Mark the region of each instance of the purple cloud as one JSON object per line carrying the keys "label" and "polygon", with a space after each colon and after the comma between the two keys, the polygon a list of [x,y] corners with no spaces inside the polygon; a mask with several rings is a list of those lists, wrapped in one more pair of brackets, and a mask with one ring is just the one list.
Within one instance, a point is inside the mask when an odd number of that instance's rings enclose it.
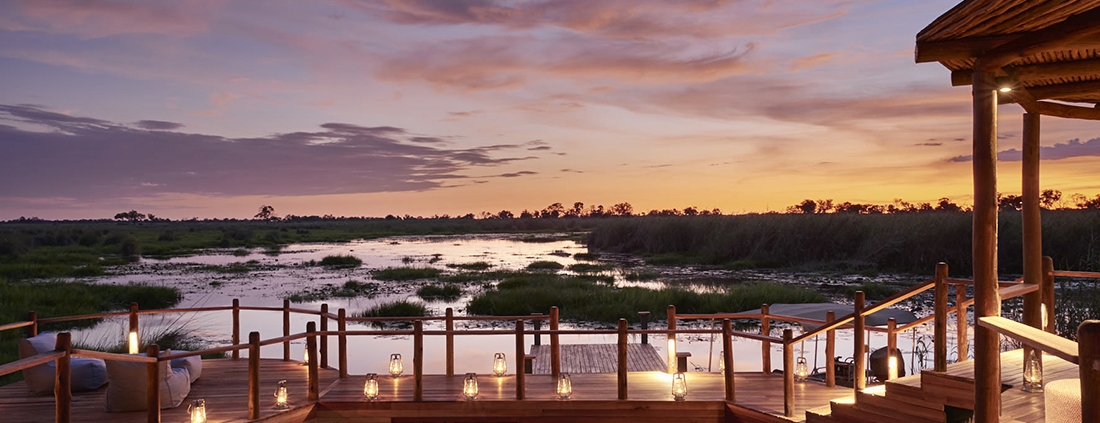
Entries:
{"label": "purple cloud", "polygon": [[143,129],[153,130],[168,131],[179,129],[185,126],[185,125],[179,123],[154,120],[140,120],[142,121],[135,122],[134,125]]}
{"label": "purple cloud", "polygon": [[[1094,138],[1082,143],[1077,137],[1064,143],[1057,143],[1051,146],[1044,146],[1040,147],[1040,156],[1042,160],[1060,160],[1075,157],[1096,156],[1100,156],[1100,138]],[[1022,151],[1018,149],[1011,149],[1000,151],[997,156],[999,161],[1022,161]],[[948,159],[949,162],[968,162],[973,160],[973,155],[960,155]]]}

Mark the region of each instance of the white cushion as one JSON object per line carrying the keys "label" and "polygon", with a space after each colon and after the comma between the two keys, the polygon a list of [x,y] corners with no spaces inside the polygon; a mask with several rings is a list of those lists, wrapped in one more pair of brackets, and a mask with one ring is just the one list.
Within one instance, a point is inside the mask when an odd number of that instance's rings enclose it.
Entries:
{"label": "white cushion", "polygon": [[[202,365],[201,356],[190,356],[192,357],[179,358],[170,360],[170,366],[175,369],[178,368],[182,368],[187,370],[190,378],[190,383],[194,383],[201,375],[202,371]],[[175,350],[176,351],[168,350],[165,354],[178,353],[184,353],[189,351]]]}
{"label": "white cushion", "polygon": [[[84,391],[95,390],[107,383],[107,375],[105,363],[102,359],[74,357],[70,359],[70,383],[73,391]],[[30,391],[41,394],[52,394],[54,389],[56,362],[51,361],[22,371],[24,378]],[[44,352],[52,351],[56,346],[56,337],[54,333],[45,332],[31,338],[20,340],[18,346],[20,358],[26,358]]]}
{"label": "white cushion", "polygon": [[[109,360],[106,365],[109,383],[107,388],[106,407],[107,412],[136,411],[147,409],[147,394],[148,390],[147,367],[146,363]],[[170,370],[168,361],[162,361],[157,365],[160,382],[160,408],[173,408],[181,404],[190,391],[190,377],[184,368]]]}

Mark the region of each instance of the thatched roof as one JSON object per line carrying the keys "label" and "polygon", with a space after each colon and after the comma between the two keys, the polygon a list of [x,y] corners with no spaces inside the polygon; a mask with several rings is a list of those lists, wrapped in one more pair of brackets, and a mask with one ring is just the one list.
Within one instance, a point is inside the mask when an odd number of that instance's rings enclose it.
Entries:
{"label": "thatched roof", "polygon": [[[970,85],[975,65],[1002,78],[1016,89],[1011,96],[1003,96],[1003,102],[1020,102],[1024,107],[1066,110],[1063,105],[1045,106],[1035,104],[1036,100],[1055,100],[1065,102],[1100,103],[1100,0],[1059,1],[1055,0],[966,0],[939,17],[918,34],[916,40],[916,62],[939,62],[952,72],[952,85]],[[1043,113],[1057,115],[1065,113]]]}

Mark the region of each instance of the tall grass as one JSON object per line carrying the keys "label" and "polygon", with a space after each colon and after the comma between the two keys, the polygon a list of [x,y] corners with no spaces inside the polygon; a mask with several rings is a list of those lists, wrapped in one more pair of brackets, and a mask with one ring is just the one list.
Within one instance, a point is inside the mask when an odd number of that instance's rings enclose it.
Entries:
{"label": "tall grass", "polygon": [[[650,256],[649,262],[656,264],[695,263],[725,265],[733,268],[795,266],[849,267],[853,265],[860,270],[868,266],[880,270],[931,273],[936,263],[942,261],[948,263],[953,274],[969,274],[971,266],[971,213],[934,212],[884,215],[824,214],[795,215],[780,214],[678,217],[643,217],[601,220],[589,237],[588,248]],[[1058,269],[1100,270],[1100,211],[1094,210],[1043,211],[1044,253],[1054,257]],[[1003,211],[1000,215],[999,268],[1006,273],[1022,272],[1020,213]]]}
{"label": "tall grass", "polygon": [[424,285],[417,290],[417,295],[423,299],[430,301],[442,300],[445,301],[453,301],[458,299],[462,293],[461,287],[453,284],[445,284],[443,285]]}
{"label": "tall grass", "polygon": [[346,268],[362,266],[362,260],[356,257],[348,255],[330,255],[325,257],[318,263],[322,266],[333,267],[342,267]]}
{"label": "tall grass", "polygon": [[377,280],[388,281],[404,281],[435,278],[442,272],[438,269],[423,267],[391,267],[372,271],[372,277]]}
{"label": "tall grass", "polygon": [[398,301],[380,304],[363,311],[358,317],[419,317],[428,315],[428,309],[422,304],[416,303],[405,300]]}
{"label": "tall grass", "polygon": [[592,282],[591,279],[549,274],[530,274],[509,277],[497,284],[496,289],[486,291],[474,297],[468,305],[468,313],[487,315],[526,315],[537,312],[545,312],[553,306],[560,307],[563,318],[585,321],[613,322],[621,318],[637,321],[637,311],[652,311],[656,317],[662,315],[669,304],[675,305],[680,313],[697,313],[736,312],[757,308],[763,303],[801,303],[826,301],[823,295],[795,286],[771,283],[761,283],[733,286],[721,293],[700,293],[674,288],[656,290],[636,287],[618,288]]}

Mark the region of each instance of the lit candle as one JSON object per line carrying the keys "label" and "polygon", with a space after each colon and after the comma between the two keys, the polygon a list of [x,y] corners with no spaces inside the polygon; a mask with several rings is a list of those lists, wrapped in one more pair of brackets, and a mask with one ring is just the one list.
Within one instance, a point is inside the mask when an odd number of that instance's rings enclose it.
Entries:
{"label": "lit candle", "polygon": [[808,366],[806,359],[803,357],[798,357],[796,365],[794,371],[795,380],[801,382],[807,380],[810,372]]}
{"label": "lit candle", "polygon": [[505,354],[499,352],[494,354],[493,367],[493,371],[495,375],[499,377],[505,375],[507,371],[507,364]]}
{"label": "lit candle", "polygon": [[560,399],[569,399],[572,393],[571,382],[571,376],[567,373],[560,373],[557,383],[557,393]]}
{"label": "lit candle", "polygon": [[463,384],[463,396],[468,400],[473,400],[477,397],[479,392],[477,379],[475,373],[466,373]]}
{"label": "lit candle", "polygon": [[897,356],[890,354],[888,361],[888,374],[887,378],[890,380],[897,378],[898,373],[898,369]]}
{"label": "lit candle", "polygon": [[1025,367],[1023,377],[1024,381],[1022,389],[1026,392],[1030,392],[1034,393],[1043,392],[1043,373],[1042,364],[1039,358],[1040,351],[1032,350],[1029,355],[1025,363]]}
{"label": "lit candle", "polygon": [[379,387],[376,373],[370,373],[366,375],[366,379],[364,387],[364,396],[369,400],[376,400],[379,395]]}
{"label": "lit candle", "polygon": [[128,344],[129,346],[129,354],[139,354],[140,350],[139,348],[138,333],[136,332],[129,332]]}
{"label": "lit candle", "polygon": [[687,394],[687,388],[686,379],[684,373],[676,373],[673,378],[672,383],[672,387],[671,391],[673,398],[677,401],[681,401],[685,399]]}
{"label": "lit candle", "polygon": [[192,401],[188,407],[188,411],[190,418],[191,423],[207,423],[205,403],[204,399],[197,399]]}
{"label": "lit candle", "polygon": [[275,400],[275,409],[285,409],[289,408],[288,402],[288,398],[287,381],[282,379],[278,384],[277,388],[274,394]]}
{"label": "lit candle", "polygon": [[400,354],[395,353],[390,356],[389,372],[392,377],[397,377],[401,375],[403,371],[402,358]]}

